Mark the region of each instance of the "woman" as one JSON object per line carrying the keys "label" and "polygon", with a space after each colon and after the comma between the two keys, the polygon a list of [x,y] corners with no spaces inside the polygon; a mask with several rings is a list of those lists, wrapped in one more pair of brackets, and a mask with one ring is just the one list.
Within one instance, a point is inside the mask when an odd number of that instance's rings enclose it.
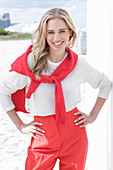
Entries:
{"label": "woman", "polygon": [[[11,66],[11,71],[1,80],[0,89],[0,101],[2,106],[16,126],[19,131],[32,136],[31,143],[28,149],[28,154],[25,166],[25,170],[52,170],[58,158],[60,160],[59,164],[60,170],[84,170],[86,160],[88,144],[87,136],[85,127],[86,125],[95,121],[105,101],[108,97],[111,87],[111,83],[107,76],[95,69],[88,63],[84,57],[80,57],[69,48],[73,47],[76,39],[76,30],[72,20],[67,12],[63,9],[57,8],[53,8],[44,14],[36,31],[33,36],[32,44],[23,55],[19,57]],[[79,111],[76,105],[81,102],[80,89],[80,84],[87,82],[93,87],[100,89],[96,102],[89,115]],[[28,124],[23,123],[16,112],[17,111],[22,111],[26,113],[31,112],[34,117],[34,121]]]}

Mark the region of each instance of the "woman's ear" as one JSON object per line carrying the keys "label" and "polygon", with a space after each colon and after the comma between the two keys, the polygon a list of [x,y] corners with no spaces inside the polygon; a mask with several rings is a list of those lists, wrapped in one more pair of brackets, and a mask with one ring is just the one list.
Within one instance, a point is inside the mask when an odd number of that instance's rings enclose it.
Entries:
{"label": "woman's ear", "polygon": [[73,32],[70,28],[69,31],[69,36],[71,36]]}

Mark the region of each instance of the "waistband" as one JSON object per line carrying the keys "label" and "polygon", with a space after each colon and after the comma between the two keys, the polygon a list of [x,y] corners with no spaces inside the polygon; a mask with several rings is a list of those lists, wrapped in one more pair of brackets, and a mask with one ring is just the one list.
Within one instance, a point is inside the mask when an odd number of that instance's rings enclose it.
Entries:
{"label": "waistband", "polygon": [[[34,114],[34,119],[41,118],[54,117],[57,115],[53,115],[43,116],[37,116],[39,115],[35,116]],[[77,107],[75,107],[75,108],[71,110],[66,112],[66,114],[75,113],[79,111]]]}

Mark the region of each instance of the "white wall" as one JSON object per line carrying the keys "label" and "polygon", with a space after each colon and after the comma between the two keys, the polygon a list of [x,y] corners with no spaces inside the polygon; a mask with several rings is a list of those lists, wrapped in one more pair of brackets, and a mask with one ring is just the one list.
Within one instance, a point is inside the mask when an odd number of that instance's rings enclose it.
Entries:
{"label": "white wall", "polygon": [[[111,77],[110,73],[109,72],[110,63],[112,62],[113,64],[113,60],[110,56],[110,49],[109,42],[111,34],[109,34],[110,27],[110,23],[109,18],[110,14],[109,7],[112,5],[108,2],[112,0],[88,0],[87,3],[87,31],[88,37],[87,41],[88,61],[89,61],[96,67],[100,70],[102,71],[110,77]],[[89,149],[87,162],[87,166],[88,170],[108,170],[109,162],[111,162],[107,159],[111,157],[108,157],[108,135],[107,131],[108,127],[108,114],[109,116],[108,106],[110,102],[110,98],[104,106],[100,113],[96,122],[87,128],[89,139]],[[112,44],[112,48],[111,49],[113,53],[113,41],[111,37]],[[112,26],[111,32],[112,30],[113,31],[113,25]],[[113,20],[113,15],[112,16],[111,20]],[[113,71],[112,69],[112,73],[113,75]],[[112,100],[113,102],[113,98],[112,96]],[[113,108],[109,108],[112,109],[113,111]],[[112,35],[113,35],[113,33],[112,31]]]}
{"label": "white wall", "polygon": [[[108,143],[109,145],[108,150],[109,148],[108,153],[108,170],[113,170],[113,90],[112,88],[110,102],[109,113],[108,128],[109,126],[108,131],[109,129],[108,134]],[[108,5],[109,11],[109,51],[110,55],[109,66],[110,67],[109,72],[112,82],[113,82],[113,1],[111,0],[109,0],[109,7]]]}

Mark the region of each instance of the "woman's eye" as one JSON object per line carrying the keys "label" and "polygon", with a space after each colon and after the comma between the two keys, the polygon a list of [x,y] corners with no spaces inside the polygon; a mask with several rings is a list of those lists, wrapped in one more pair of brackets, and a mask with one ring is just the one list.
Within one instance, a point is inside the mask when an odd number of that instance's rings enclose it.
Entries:
{"label": "woman's eye", "polygon": [[55,32],[48,32],[48,34],[53,34]]}
{"label": "woman's eye", "polygon": [[61,30],[63,31],[60,31],[60,33],[64,33],[66,31]]}

